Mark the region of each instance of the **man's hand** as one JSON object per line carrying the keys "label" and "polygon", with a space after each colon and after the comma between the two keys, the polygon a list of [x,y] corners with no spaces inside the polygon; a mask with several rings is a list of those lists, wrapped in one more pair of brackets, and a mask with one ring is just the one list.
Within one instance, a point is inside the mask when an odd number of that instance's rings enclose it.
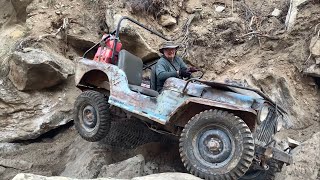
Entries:
{"label": "man's hand", "polygon": [[188,69],[188,70],[190,73],[197,72],[200,70],[195,67],[191,67],[189,68]]}
{"label": "man's hand", "polygon": [[179,71],[179,76],[184,77],[182,78],[187,78],[191,76],[191,73],[188,68],[181,68]]}

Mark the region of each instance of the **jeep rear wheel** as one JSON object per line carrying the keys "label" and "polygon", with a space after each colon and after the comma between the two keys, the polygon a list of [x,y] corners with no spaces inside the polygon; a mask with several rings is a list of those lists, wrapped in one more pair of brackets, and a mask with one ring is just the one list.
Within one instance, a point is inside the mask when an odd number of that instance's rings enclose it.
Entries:
{"label": "jeep rear wheel", "polygon": [[90,90],[84,92],[79,95],[75,103],[74,110],[74,120],[75,126],[81,137],[86,140],[93,142],[98,141],[105,137],[109,132],[111,120],[110,119],[110,113],[109,109],[108,100],[103,94],[95,91]]}
{"label": "jeep rear wheel", "polygon": [[238,117],[225,111],[217,110],[208,110],[194,116],[185,126],[182,132],[180,140],[180,155],[183,163],[187,170],[193,174],[201,178],[213,180],[227,179],[228,180],[237,179],[243,175],[249,168],[252,162],[254,153],[254,143],[251,131],[245,123]]}

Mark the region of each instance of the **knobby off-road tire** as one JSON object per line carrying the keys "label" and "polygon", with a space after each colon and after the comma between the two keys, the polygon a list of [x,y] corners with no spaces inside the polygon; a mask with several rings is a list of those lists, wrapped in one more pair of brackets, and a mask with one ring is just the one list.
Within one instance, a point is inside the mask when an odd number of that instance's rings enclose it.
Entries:
{"label": "knobby off-road tire", "polygon": [[275,179],[275,175],[277,172],[279,167],[277,161],[273,160],[269,160],[267,163],[269,167],[269,169],[264,171],[265,170],[253,170],[249,169],[244,176],[241,177],[240,180],[273,180]]}
{"label": "knobby off-road tire", "polygon": [[110,131],[106,137],[100,141],[100,143],[109,145],[110,146],[118,148],[132,149],[137,147],[141,145],[153,142],[160,142],[164,139],[162,135],[153,131],[152,131],[142,122],[140,120],[128,119],[129,120],[114,121],[111,123],[111,127]]}
{"label": "knobby off-road tire", "polygon": [[89,90],[82,93],[78,96],[74,106],[74,120],[75,126],[78,132],[82,138],[88,141],[93,142],[98,141],[105,137],[108,133],[110,129],[111,118],[109,109],[108,98],[101,93]]}
{"label": "knobby off-road tire", "polygon": [[195,115],[185,126],[182,132],[180,140],[180,155],[183,163],[187,170],[194,175],[204,179],[215,180],[230,180],[237,179],[243,175],[249,168],[252,162],[254,154],[254,142],[252,134],[247,125],[238,117],[225,111],[217,110],[208,110]]}

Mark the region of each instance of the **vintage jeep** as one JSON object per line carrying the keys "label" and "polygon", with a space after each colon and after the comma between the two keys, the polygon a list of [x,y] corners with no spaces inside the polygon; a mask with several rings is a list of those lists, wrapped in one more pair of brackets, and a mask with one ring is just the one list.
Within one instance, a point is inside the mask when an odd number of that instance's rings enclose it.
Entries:
{"label": "vintage jeep", "polygon": [[[99,141],[109,133],[111,121],[118,121],[113,117],[122,114],[142,121],[152,130],[179,138],[179,143],[181,159],[184,165],[189,172],[201,178],[208,179],[273,179],[276,171],[281,170],[282,164],[289,164],[293,161],[291,155],[277,146],[273,137],[279,128],[278,123],[287,113],[260,91],[246,87],[202,80],[195,78],[186,81],[178,78],[170,78],[166,80],[163,90],[160,94],[154,90],[141,86],[144,65],[142,60],[125,50],[120,50],[117,63],[105,63],[83,58],[78,61],[76,69],[75,79],[77,87],[83,91],[75,101],[74,116],[75,126],[82,138],[88,141]],[[118,40],[121,21],[126,19],[165,39],[162,35],[127,17],[123,17],[119,22],[115,35],[115,47]],[[152,79],[156,78],[153,70]],[[114,52],[112,58],[117,54]]]}

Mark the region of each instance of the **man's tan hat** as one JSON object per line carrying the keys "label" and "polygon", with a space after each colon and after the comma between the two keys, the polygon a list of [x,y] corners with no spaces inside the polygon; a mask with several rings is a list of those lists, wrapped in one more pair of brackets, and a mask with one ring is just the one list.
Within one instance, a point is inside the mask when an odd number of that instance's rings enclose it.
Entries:
{"label": "man's tan hat", "polygon": [[163,50],[166,49],[170,49],[174,48],[175,49],[179,48],[179,45],[174,44],[174,42],[172,41],[167,41],[163,43],[162,43],[159,49],[160,52],[163,53]]}

